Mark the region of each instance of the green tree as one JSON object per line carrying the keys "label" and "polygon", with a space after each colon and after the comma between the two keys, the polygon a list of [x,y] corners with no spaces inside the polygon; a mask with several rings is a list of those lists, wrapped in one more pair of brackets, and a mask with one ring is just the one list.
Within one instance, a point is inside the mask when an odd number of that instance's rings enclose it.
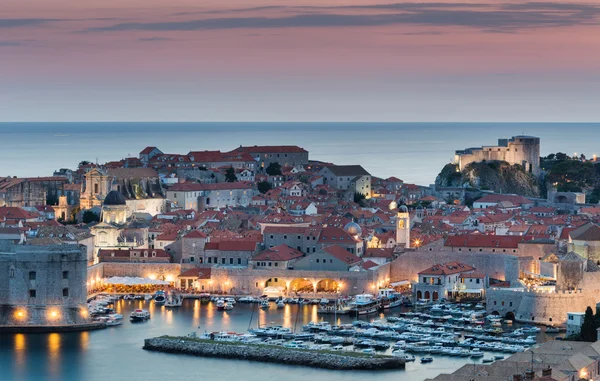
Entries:
{"label": "green tree", "polygon": [[87,224],[88,223],[94,222],[98,222],[99,221],[99,217],[97,214],[90,210],[85,210],[82,216],[82,221]]}
{"label": "green tree", "polygon": [[591,342],[596,342],[597,336],[596,325],[592,309],[589,305],[586,310],[583,323],[581,327],[580,336],[582,341]]}
{"label": "green tree", "polygon": [[81,167],[86,165],[93,164],[90,161],[84,160],[82,161],[78,164],[78,167]]}
{"label": "green tree", "polygon": [[354,195],[354,202],[358,204],[362,207],[366,206],[365,201],[366,197],[364,194],[357,192]]}
{"label": "green tree", "polygon": [[555,160],[560,161],[565,161],[569,159],[568,155],[564,153],[560,152],[558,152],[555,156]]}
{"label": "green tree", "polygon": [[271,176],[278,176],[282,175],[281,169],[281,165],[279,163],[275,162],[272,162],[266,169],[266,173]]}
{"label": "green tree", "polygon": [[233,167],[229,167],[231,168],[226,169],[225,174],[225,178],[226,182],[237,182],[237,180],[238,180],[234,170]]}
{"label": "green tree", "polygon": [[262,181],[257,183],[257,188],[259,192],[263,194],[268,192],[268,191],[272,189],[272,184],[266,181]]}

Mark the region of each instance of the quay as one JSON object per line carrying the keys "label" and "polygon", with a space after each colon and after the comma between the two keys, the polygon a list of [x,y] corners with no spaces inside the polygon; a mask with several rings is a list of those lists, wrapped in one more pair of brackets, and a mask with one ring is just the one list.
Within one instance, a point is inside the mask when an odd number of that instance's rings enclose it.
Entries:
{"label": "quay", "polygon": [[405,369],[405,360],[396,357],[358,353],[353,352],[343,353],[324,350],[314,350],[291,348],[259,344],[249,344],[230,342],[223,342],[187,337],[179,337],[164,336],[153,338],[145,339],[143,349],[168,353],[175,353],[206,357],[212,357],[267,362],[290,365],[297,365],[334,370],[382,370]]}

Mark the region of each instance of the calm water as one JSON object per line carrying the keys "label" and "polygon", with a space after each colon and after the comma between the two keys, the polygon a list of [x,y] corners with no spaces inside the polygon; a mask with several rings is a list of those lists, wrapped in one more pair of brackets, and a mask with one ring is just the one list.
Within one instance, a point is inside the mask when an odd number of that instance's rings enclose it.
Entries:
{"label": "calm water", "polygon": [[105,162],[136,155],[147,146],[158,146],[164,153],[186,153],[192,150],[229,150],[241,145],[273,145],[278,144],[299,145],[309,150],[311,159],[345,164],[361,164],[376,177],[396,176],[408,182],[430,185],[443,166],[453,160],[454,150],[475,146],[496,144],[498,138],[522,134],[536,135],[542,138],[542,154],[561,151],[571,154],[575,152],[591,155],[597,152],[600,139],[600,124],[538,123],[0,123],[0,140],[3,144],[0,153],[0,176],[48,176],[57,168],[74,168],[82,160]]}
{"label": "calm water", "polygon": [[[203,305],[193,300],[186,300],[180,309],[169,310],[139,301],[118,301],[117,311],[127,316],[132,309],[141,306],[147,307],[153,316],[149,322],[133,324],[125,320],[123,325],[93,332],[54,334],[0,334],[0,380],[55,381],[131,381],[135,380],[154,381],[177,380],[188,381],[200,376],[206,380],[238,380],[242,374],[246,381],[280,380],[285,377],[286,381],[326,380],[331,381],[364,381],[366,377],[373,377],[374,373],[354,372],[340,372],[300,367],[232,360],[209,359],[150,352],[141,349],[145,338],[167,334],[174,335],[184,335],[198,329],[198,333],[220,330],[243,332],[247,330],[252,316],[252,326],[259,324],[279,324],[290,327],[297,325],[299,331],[304,323],[322,320],[316,313],[316,306],[286,306],[283,310],[273,307],[266,311],[255,308],[254,314],[252,305],[237,304],[233,310],[225,312],[217,311],[213,304]],[[417,381],[445,372],[451,372],[473,360],[440,356],[436,356],[432,364],[408,363],[406,370],[380,372],[376,373],[378,381],[398,380]],[[338,322],[351,322],[351,318],[345,317]],[[324,319],[333,323],[334,317],[328,316]]]}

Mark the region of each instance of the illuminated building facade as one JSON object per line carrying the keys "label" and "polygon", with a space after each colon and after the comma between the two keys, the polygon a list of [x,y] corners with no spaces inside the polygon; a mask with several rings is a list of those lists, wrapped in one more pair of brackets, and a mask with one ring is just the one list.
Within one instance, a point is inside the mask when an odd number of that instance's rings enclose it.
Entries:
{"label": "illuminated building facade", "polygon": [[0,241],[0,327],[11,327],[80,326],[90,323],[86,302],[87,294],[87,255],[85,247],[77,245],[58,245],[46,246],[24,245],[12,245],[5,241]]}

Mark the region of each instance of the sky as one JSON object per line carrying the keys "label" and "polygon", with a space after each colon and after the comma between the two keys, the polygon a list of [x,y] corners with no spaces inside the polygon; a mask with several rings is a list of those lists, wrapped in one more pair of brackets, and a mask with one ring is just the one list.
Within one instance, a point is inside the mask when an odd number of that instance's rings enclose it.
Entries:
{"label": "sky", "polygon": [[347,0],[168,0],[3,0],[0,9],[0,121],[409,121],[600,122],[600,2],[587,0],[538,2],[485,0],[477,1],[392,2]]}

